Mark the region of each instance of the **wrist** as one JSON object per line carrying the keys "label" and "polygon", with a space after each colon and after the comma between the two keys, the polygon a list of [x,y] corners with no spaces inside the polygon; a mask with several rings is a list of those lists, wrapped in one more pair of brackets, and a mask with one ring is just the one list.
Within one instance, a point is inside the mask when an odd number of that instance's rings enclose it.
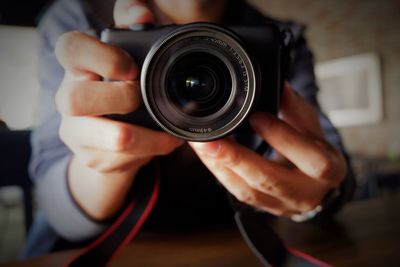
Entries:
{"label": "wrist", "polygon": [[113,216],[120,208],[123,204],[127,194],[134,180],[134,178],[139,168],[132,168],[124,172],[102,173],[86,166],[74,157],[73,157],[69,165],[67,180],[68,186],[72,197],[84,213],[92,219],[100,221],[105,220]]}

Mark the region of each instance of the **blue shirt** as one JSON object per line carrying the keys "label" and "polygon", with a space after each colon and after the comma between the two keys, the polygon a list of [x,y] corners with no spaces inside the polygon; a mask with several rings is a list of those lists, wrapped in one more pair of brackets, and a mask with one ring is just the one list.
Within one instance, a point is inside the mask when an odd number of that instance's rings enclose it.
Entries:
{"label": "blue shirt", "polygon": [[[32,135],[32,154],[30,168],[30,173],[35,185],[39,210],[37,214],[23,253],[24,257],[39,255],[58,249],[80,246],[98,235],[107,227],[108,223],[95,221],[82,211],[70,194],[67,183],[68,166],[72,155],[71,151],[60,139],[58,135],[60,116],[56,109],[54,100],[56,92],[63,78],[64,70],[57,61],[54,50],[57,39],[65,32],[76,30],[93,33],[93,27],[100,27],[92,22],[82,0],[56,0],[43,17],[39,26],[41,41],[39,56],[39,79],[41,87],[40,98],[40,120]],[[161,186],[162,193],[148,224],[157,227],[181,228],[189,225],[215,223],[210,218],[230,217],[230,210],[222,188],[215,183],[213,178],[207,170],[201,169],[194,175],[191,166],[199,168],[200,162],[189,150],[183,148],[164,158],[162,164],[164,180]],[[343,149],[338,133],[321,111],[316,98],[317,89],[313,67],[313,58],[303,36],[304,27],[293,23],[277,22],[282,25],[289,26],[295,38],[295,44],[292,54],[293,62],[289,73],[288,80],[292,88],[314,105],[320,116],[320,121],[328,141],[341,150]],[[270,20],[248,6],[240,12],[242,22],[259,22]],[[350,195],[354,183],[350,173],[341,186],[341,195],[335,203],[336,207],[341,205]],[[176,167],[168,168],[171,164]]]}

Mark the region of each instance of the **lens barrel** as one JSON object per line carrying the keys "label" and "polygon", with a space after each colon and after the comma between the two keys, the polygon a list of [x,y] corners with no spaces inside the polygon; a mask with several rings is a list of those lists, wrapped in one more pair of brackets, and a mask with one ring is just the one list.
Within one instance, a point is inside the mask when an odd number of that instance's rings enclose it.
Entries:
{"label": "lens barrel", "polygon": [[208,141],[223,137],[235,130],[248,115],[252,107],[256,93],[256,86],[255,68],[239,37],[225,28],[216,25],[196,23],[178,27],[174,31],[158,40],[152,47],[143,64],[141,78],[141,87],[144,103],[149,113],[162,129],[180,138],[193,141]]}

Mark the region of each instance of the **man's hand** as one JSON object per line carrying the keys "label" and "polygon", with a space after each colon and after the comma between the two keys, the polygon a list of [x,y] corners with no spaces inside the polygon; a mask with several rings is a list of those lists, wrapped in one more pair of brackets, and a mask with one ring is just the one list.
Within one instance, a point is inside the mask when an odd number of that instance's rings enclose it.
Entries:
{"label": "man's hand", "polygon": [[338,186],[345,176],[347,169],[343,155],[325,140],[319,121],[318,115],[309,103],[286,86],[281,103],[281,110],[282,120],[265,113],[257,113],[252,115],[250,119],[251,124],[255,131],[279,153],[278,160],[268,160],[243,146],[227,138],[207,143],[191,143],[192,147],[203,162],[222,184],[239,200],[248,204],[276,215],[289,216],[312,210],[319,205],[326,194],[332,189]]}
{"label": "man's hand", "polygon": [[[166,133],[151,130],[141,127],[110,120],[100,116],[106,114],[124,114],[134,111],[140,105],[139,82],[137,81],[139,70],[132,57],[121,49],[103,43],[95,38],[80,32],[71,32],[63,35],[57,42],[56,51],[57,58],[65,70],[65,76],[56,96],[56,103],[61,116],[60,137],[74,153],[70,166],[68,176],[68,182],[73,196],[82,208],[92,217],[98,219],[104,219],[113,215],[121,206],[138,170],[155,156],[168,154],[184,142]],[[151,22],[152,17],[148,8],[139,1],[118,1],[114,11],[116,24],[124,26],[135,23]],[[102,76],[119,82],[109,82],[101,81]]]}

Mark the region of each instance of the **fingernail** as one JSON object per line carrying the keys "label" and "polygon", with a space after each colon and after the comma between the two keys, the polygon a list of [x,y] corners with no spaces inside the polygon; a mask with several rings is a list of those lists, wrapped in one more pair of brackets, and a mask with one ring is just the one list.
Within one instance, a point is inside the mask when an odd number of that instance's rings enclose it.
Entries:
{"label": "fingernail", "polygon": [[211,156],[215,156],[219,151],[221,146],[219,142],[215,142],[216,141],[212,142],[203,143],[195,142],[190,142],[190,143],[195,150],[200,153],[204,155]]}
{"label": "fingernail", "polygon": [[250,123],[253,128],[254,129],[258,132],[263,132],[267,130],[269,130],[268,129],[274,118],[273,119],[273,115],[267,113],[259,112],[255,112],[250,118]]}

